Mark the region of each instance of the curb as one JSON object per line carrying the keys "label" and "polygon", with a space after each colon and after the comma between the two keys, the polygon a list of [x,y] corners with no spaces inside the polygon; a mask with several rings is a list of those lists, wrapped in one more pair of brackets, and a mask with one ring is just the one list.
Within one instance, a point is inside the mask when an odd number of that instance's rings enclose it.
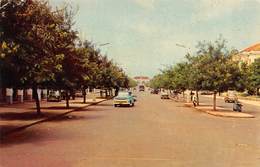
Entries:
{"label": "curb", "polygon": [[234,115],[234,113],[230,111],[225,111],[227,112],[223,111],[221,112],[215,111],[211,111],[199,109],[195,107],[193,107],[193,105],[189,103],[184,103],[184,106],[189,107],[191,107],[197,110],[198,111],[206,113],[210,115],[216,116],[219,117],[234,118],[255,118],[255,116],[250,114],[244,113],[235,113]]}
{"label": "curb", "polygon": [[211,115],[221,117],[236,118],[254,118],[256,117],[250,114],[244,113],[240,113],[237,115],[236,116],[231,114],[230,112],[226,112],[223,116],[223,113],[216,112],[212,111],[204,111],[207,113]]}
{"label": "curb", "polygon": [[78,111],[82,109],[87,108],[87,107],[96,105],[105,101],[111,100],[113,98],[108,98],[110,99],[101,100],[103,101],[96,102],[89,104],[84,105],[86,106],[79,107],[70,111],[69,111],[46,118],[44,118],[42,119],[29,124],[18,127],[5,132],[1,134],[0,139],[1,140],[9,135],[19,131],[23,130],[32,126],[35,125],[45,122],[57,119],[58,118],[64,116],[73,112]]}

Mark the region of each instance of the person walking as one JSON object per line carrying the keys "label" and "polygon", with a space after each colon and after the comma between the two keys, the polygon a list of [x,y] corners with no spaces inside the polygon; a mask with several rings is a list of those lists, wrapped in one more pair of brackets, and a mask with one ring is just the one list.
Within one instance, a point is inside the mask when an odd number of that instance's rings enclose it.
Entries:
{"label": "person walking", "polygon": [[195,108],[197,105],[197,99],[195,95],[192,96],[192,101]]}

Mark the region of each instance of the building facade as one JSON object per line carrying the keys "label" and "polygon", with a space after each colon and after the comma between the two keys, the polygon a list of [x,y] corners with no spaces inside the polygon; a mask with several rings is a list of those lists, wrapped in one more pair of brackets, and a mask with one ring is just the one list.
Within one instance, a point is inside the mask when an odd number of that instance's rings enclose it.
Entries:
{"label": "building facade", "polygon": [[134,80],[137,82],[138,86],[142,85],[146,85],[150,80],[150,78],[146,76],[138,76],[134,77]]}
{"label": "building facade", "polygon": [[241,63],[245,63],[249,65],[253,63],[256,59],[260,58],[260,43],[258,43],[243,50],[234,56],[233,59],[235,61],[239,61]]}

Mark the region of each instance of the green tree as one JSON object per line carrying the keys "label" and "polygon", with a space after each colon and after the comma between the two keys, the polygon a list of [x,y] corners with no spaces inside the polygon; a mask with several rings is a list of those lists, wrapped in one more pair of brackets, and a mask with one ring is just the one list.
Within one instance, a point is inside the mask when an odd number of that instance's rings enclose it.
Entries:
{"label": "green tree", "polygon": [[194,83],[199,83],[198,85],[200,89],[214,91],[213,100],[213,110],[216,110],[216,96],[217,92],[221,92],[226,91],[229,89],[238,90],[244,90],[243,80],[242,82],[243,76],[239,67],[238,64],[233,62],[231,58],[232,58],[231,54],[226,49],[226,41],[220,38],[213,43],[207,42],[203,42],[198,44],[198,54],[196,58],[195,64],[193,61],[193,64],[198,71],[191,77],[196,81],[200,81]]}
{"label": "green tree", "polygon": [[129,77],[128,78],[129,81],[127,82],[129,82],[128,85],[130,88],[136,87],[138,84],[135,80]]}
{"label": "green tree", "polygon": [[248,79],[249,82],[247,86],[248,90],[252,90],[250,91],[254,93],[254,94],[259,95],[260,83],[260,58],[256,59],[254,63],[253,63],[249,66]]}
{"label": "green tree", "polygon": [[[4,10],[1,16],[0,22],[1,28],[1,46],[2,44],[1,61],[5,64],[8,69],[13,66],[17,67],[9,77],[15,77],[19,80],[18,85],[25,87],[33,87],[34,97],[36,102],[37,112],[39,115],[41,112],[39,99],[37,93],[37,88],[41,86],[41,83],[54,79],[54,72],[59,71],[61,67],[61,60],[63,59],[63,55],[53,51],[52,48],[55,44],[56,35],[60,33],[61,24],[63,21],[58,14],[52,11],[51,8],[46,1],[39,1],[25,0],[24,3],[16,3],[20,1],[11,1]],[[13,51],[2,51],[6,50],[6,46]],[[3,73],[7,74],[8,70],[3,72]]]}

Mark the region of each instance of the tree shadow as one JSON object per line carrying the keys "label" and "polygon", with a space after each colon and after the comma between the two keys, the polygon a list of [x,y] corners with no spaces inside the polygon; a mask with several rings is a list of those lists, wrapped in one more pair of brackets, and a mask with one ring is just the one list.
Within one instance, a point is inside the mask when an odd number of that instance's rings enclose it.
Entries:
{"label": "tree shadow", "polygon": [[[80,107],[76,106],[71,106],[68,108],[65,106],[53,106],[49,107],[41,107],[41,109],[48,110],[58,110],[71,109],[75,109]],[[37,109],[35,108],[30,108],[35,110]]]}
{"label": "tree shadow", "polygon": [[17,125],[0,125],[0,139],[8,132],[12,130],[21,127]]}
{"label": "tree shadow", "polygon": [[97,105],[100,106],[111,106],[112,108],[113,104],[105,103],[101,103]]}
{"label": "tree shadow", "polygon": [[[49,141],[62,139],[64,138],[63,136],[59,136],[54,134],[50,135],[46,135],[48,131],[36,129],[38,130],[37,131],[33,129],[25,129],[25,130],[14,133],[11,134],[4,137],[0,138],[0,148],[11,147],[15,145],[30,143],[31,144],[35,144],[39,145],[39,143],[44,143]],[[65,137],[67,138],[70,136],[68,135]]]}
{"label": "tree shadow", "polygon": [[47,122],[56,122],[71,121],[77,121],[85,119],[86,120],[99,119],[103,117],[104,116],[91,115],[81,116],[69,114],[70,115],[65,115],[58,117],[52,119]]}
{"label": "tree shadow", "polygon": [[10,120],[8,121],[15,120],[35,120],[45,118],[51,117],[57,115],[57,113],[49,112],[43,112],[42,114],[38,114],[34,111],[29,111],[31,112],[24,112],[20,113],[16,112],[1,112],[0,115],[0,120]]}
{"label": "tree shadow", "polygon": [[72,115],[68,114],[70,115],[64,115],[55,117],[49,120],[41,122],[37,122],[30,124],[22,126],[6,125],[1,125],[0,128],[0,148],[2,147],[6,147],[19,144],[29,143],[33,143],[33,144],[45,141],[47,142],[50,138],[51,139],[55,138],[56,140],[60,138],[62,139],[71,137],[70,133],[65,136],[58,136],[54,134],[56,133],[51,133],[51,135],[43,130],[38,128],[37,129],[29,128],[31,127],[38,124],[45,122],[59,123],[67,121],[78,121],[83,119],[86,120],[93,120],[102,118],[104,116],[90,115],[82,116]]}
{"label": "tree shadow", "polygon": [[72,112],[98,112],[108,110],[104,108],[91,107],[93,108],[80,108]]}
{"label": "tree shadow", "polygon": [[72,104],[92,104],[97,102],[87,102],[83,103],[85,102],[81,102],[75,101],[77,102],[69,102]]}

